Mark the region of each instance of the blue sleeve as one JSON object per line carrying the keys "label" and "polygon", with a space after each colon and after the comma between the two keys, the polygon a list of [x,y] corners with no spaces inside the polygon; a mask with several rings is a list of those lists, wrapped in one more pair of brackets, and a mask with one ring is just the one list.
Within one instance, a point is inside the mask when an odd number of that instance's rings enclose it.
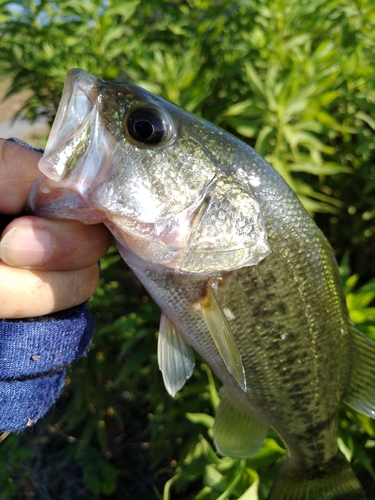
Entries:
{"label": "blue sleeve", "polygon": [[0,431],[20,431],[32,425],[45,414],[61,393],[64,385],[65,368],[71,363],[84,355],[87,348],[90,344],[93,332],[93,322],[90,314],[85,306],[80,306],[66,311],[49,316],[18,320],[0,320]]}

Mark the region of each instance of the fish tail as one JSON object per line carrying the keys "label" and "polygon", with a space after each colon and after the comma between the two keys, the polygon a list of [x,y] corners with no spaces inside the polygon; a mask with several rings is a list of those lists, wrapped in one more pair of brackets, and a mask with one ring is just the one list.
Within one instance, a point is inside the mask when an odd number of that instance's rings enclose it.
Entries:
{"label": "fish tail", "polygon": [[327,468],[316,473],[310,472],[303,472],[293,467],[290,459],[288,459],[280,471],[277,477],[269,495],[268,500],[366,500],[366,496],[362,487],[342,453],[338,452]]}

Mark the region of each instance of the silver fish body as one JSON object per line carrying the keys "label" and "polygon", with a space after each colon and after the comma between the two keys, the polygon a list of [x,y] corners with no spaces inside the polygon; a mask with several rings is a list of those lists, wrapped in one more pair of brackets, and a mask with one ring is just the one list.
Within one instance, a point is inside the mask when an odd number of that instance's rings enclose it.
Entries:
{"label": "silver fish body", "polygon": [[79,70],[72,70],[68,75],[58,113],[40,166],[41,172],[30,194],[29,203],[34,213],[55,218],[76,218],[88,223],[104,222],[114,234],[121,254],[160,306],[162,314],[158,351],[159,362],[167,389],[173,396],[191,375],[194,364],[192,347],[206,360],[223,384],[222,397],[214,427],[215,444],[221,453],[243,458],[256,454],[270,425],[278,432],[288,447],[289,456],[269,496],[270,500],[365,499],[364,493],[346,461],[337,449],[337,408],[340,400],[375,418],[375,345],[354,328],[349,318],[337,267],[330,245],[281,177],[251,148],[230,135],[134,85],[102,81]]}

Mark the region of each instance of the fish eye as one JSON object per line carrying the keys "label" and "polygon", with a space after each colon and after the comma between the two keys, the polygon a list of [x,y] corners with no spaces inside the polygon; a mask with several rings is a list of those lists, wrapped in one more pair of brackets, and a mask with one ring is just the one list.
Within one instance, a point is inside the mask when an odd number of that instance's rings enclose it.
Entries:
{"label": "fish eye", "polygon": [[123,130],[125,138],[139,146],[155,146],[165,141],[169,134],[170,128],[164,115],[161,110],[155,107],[147,106],[137,108],[124,116],[123,123]]}

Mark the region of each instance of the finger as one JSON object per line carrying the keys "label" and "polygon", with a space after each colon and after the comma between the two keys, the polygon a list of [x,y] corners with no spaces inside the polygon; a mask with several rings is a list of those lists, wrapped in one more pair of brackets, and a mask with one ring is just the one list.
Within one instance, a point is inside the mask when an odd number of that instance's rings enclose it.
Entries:
{"label": "finger", "polygon": [[23,208],[32,183],[38,172],[38,162],[42,154],[19,144],[2,139],[0,139],[0,213],[7,214],[16,214],[21,212]]}
{"label": "finger", "polygon": [[0,262],[0,318],[7,319],[23,318],[41,316],[70,308],[86,301],[95,291],[99,277],[99,268],[97,264],[78,271],[58,272],[38,271],[14,268]]}
{"label": "finger", "polygon": [[49,220],[32,216],[25,216],[13,220],[4,231],[0,244],[0,258],[9,265],[17,267],[26,267],[36,269],[59,271],[81,269],[93,265],[105,254],[113,237],[103,224],[87,225],[71,220]]}

